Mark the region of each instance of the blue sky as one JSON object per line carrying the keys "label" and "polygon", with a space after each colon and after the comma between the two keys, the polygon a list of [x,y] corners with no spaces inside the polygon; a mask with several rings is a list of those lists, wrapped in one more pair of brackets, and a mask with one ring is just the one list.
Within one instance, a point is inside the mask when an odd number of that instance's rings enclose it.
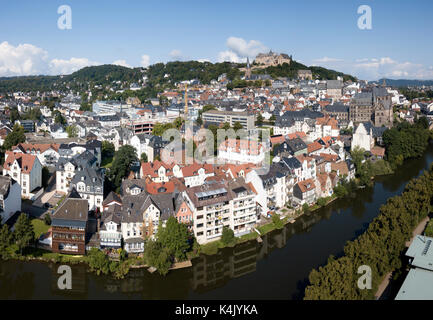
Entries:
{"label": "blue sky", "polygon": [[[433,79],[432,43],[433,21],[430,16],[433,11],[433,1],[379,0],[275,1],[238,0],[200,1],[193,0],[177,1],[148,0],[134,1],[65,0],[59,1],[8,1],[2,0],[0,16],[0,76],[69,73],[85,65],[113,63],[130,66],[140,66],[173,60],[245,61],[247,55],[253,58],[259,51],[270,50],[292,54],[294,59],[308,65],[319,65],[350,73],[364,79],[374,80],[384,76],[391,78]],[[57,28],[58,6],[67,4],[72,9],[72,30],[61,30]],[[369,5],[372,10],[372,30],[359,30],[357,23],[359,16],[357,10],[360,5]]]}

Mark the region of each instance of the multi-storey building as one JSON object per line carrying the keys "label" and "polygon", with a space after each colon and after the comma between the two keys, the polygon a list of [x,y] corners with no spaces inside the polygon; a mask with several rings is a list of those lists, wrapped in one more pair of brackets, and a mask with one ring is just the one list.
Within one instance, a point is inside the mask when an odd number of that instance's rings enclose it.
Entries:
{"label": "multi-storey building", "polygon": [[85,244],[86,240],[86,234],[88,226],[88,202],[80,197],[75,191],[72,191],[56,211],[52,218],[52,251],[59,253],[84,255],[86,250]]}
{"label": "multi-storey building", "polygon": [[223,227],[228,227],[234,231],[235,235],[239,235],[250,232],[257,221],[257,206],[255,200],[255,195],[249,186],[245,183],[243,178],[239,178],[228,182],[219,182],[207,183],[200,186],[189,188],[184,192],[186,202],[193,212],[193,228],[196,239],[200,243],[204,243],[215,240],[221,237],[223,231]]}
{"label": "multi-storey building", "polygon": [[3,168],[3,175],[8,175],[20,184],[22,193],[22,197],[29,198],[33,196],[32,191],[42,186],[42,166],[37,156],[28,154],[16,153],[11,151],[7,151],[5,155],[5,160]]}
{"label": "multi-storey building", "polygon": [[203,121],[210,124],[214,124],[218,126],[224,123],[229,123],[232,128],[237,121],[242,125],[245,130],[250,130],[254,128],[255,115],[251,114],[246,111],[241,112],[229,111],[210,110],[203,113],[202,116]]}

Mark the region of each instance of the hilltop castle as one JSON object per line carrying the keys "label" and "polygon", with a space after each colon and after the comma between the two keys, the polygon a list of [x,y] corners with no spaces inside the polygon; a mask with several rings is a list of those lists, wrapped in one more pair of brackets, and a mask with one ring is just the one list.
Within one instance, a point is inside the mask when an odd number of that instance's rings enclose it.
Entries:
{"label": "hilltop castle", "polygon": [[292,57],[284,53],[280,54],[275,53],[271,51],[268,52],[270,53],[259,53],[254,61],[255,64],[264,65],[265,65],[265,67],[281,65],[281,64],[286,63],[290,64],[292,60]]}

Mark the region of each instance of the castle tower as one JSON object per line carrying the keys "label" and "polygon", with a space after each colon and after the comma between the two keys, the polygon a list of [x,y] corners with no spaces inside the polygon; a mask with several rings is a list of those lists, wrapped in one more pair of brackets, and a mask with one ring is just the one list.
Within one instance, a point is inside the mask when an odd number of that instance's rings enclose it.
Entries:
{"label": "castle tower", "polygon": [[245,79],[250,79],[251,77],[251,68],[248,56],[247,59],[247,64],[246,68]]}

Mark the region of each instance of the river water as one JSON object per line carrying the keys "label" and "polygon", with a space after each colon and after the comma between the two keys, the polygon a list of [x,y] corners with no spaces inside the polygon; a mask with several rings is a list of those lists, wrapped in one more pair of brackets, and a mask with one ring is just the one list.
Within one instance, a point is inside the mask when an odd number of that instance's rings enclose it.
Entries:
{"label": "river water", "polygon": [[211,256],[202,256],[193,260],[193,268],[172,271],[165,277],[150,273],[143,269],[132,270],[125,279],[117,280],[107,276],[98,276],[86,271],[86,266],[72,266],[72,290],[59,290],[57,286],[58,276],[57,271],[58,265],[36,262],[22,262],[14,261],[0,262],[0,299],[302,299],[310,270],[326,263],[329,255],[341,255],[346,241],[352,240],[365,231],[368,225],[379,212],[379,208],[389,198],[401,193],[409,180],[416,177],[429,167],[433,160],[433,148],[431,144],[422,158],[409,160],[393,175],[377,178],[373,187],[357,190],[356,197],[336,200],[328,206],[301,217],[294,223],[263,237],[263,244],[252,241],[239,245],[234,248],[226,248]]}

